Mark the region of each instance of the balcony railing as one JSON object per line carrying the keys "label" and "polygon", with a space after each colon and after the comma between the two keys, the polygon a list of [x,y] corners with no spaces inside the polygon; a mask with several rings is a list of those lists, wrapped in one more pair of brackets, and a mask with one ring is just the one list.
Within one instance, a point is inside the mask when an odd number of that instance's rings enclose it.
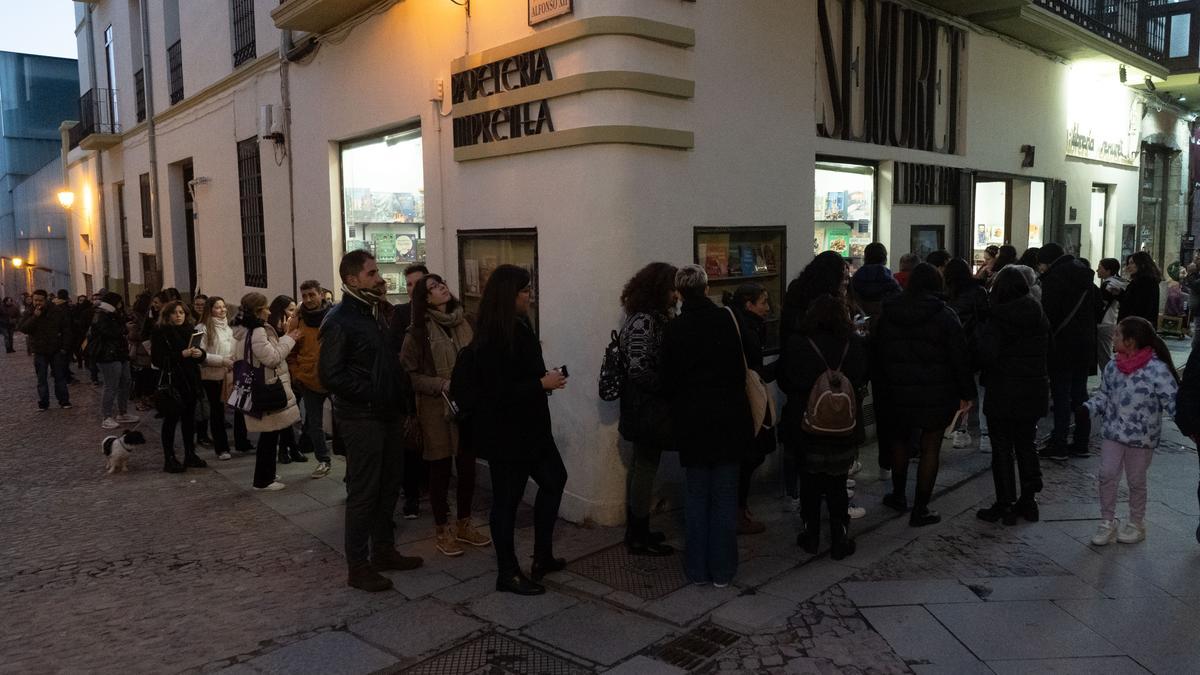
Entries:
{"label": "balcony railing", "polygon": [[183,100],[184,96],[183,70],[181,44],[181,41],[177,41],[167,49],[170,102],[173,105]]}
{"label": "balcony railing", "polygon": [[146,117],[146,95],[144,77],[144,70],[139,70],[134,74],[135,88],[136,118],[138,123],[145,121]]}
{"label": "balcony railing", "polygon": [[1080,26],[1121,47],[1157,62],[1161,63],[1165,56],[1165,17],[1151,15],[1149,8],[1163,4],[1161,0],[1032,0],[1035,4]]}
{"label": "balcony railing", "polygon": [[74,148],[89,136],[96,134],[117,135],[121,134],[121,126],[117,117],[117,91],[110,89],[92,89],[81,96],[79,102],[80,113],[79,122],[69,130],[70,147]]}

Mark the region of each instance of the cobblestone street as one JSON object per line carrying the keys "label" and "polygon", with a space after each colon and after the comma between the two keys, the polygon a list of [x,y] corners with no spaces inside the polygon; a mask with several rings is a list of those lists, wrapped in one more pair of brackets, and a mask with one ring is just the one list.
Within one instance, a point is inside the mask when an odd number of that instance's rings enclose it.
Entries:
{"label": "cobblestone street", "polygon": [[[413,573],[390,573],[396,592],[369,594],[346,588],[341,545],[342,462],[325,480],[308,479],[313,463],[280,466],[287,490],[271,494],[250,492],[251,455],[219,464],[203,449],[211,468],[164,475],[154,413],[141,413],[148,444],[135,449],[129,474],[105,476],[97,409],[98,390],[85,383],[71,386],[73,409],[36,413],[32,364],[19,337],[17,354],[0,355],[0,439],[0,533],[0,601],[8,626],[0,638],[0,672],[458,673],[695,672],[812,673],[1175,673],[1200,671],[1200,545],[1197,540],[1197,454],[1170,423],[1151,469],[1147,541],[1095,549],[1087,543],[1099,519],[1095,485],[1098,457],[1045,464],[1042,522],[1006,528],[978,521],[973,511],[993,498],[986,451],[946,449],[937,507],[944,523],[917,530],[878,505],[884,487],[874,474],[873,447],[865,448],[856,501],[871,513],[854,524],[860,551],[842,562],[804,554],[795,546],[795,524],[771,479],[752,505],[769,532],[741,539],[741,562],[734,586],[723,589],[687,585],[676,559],[629,559],[618,529],[561,524],[555,551],[570,561],[567,572],[551,576],[547,594],[531,599],[495,593],[493,553],[484,548],[450,560],[435,552],[427,504],[416,522],[398,519],[403,552],[425,556],[426,566]],[[682,545],[680,513],[660,517],[674,543]],[[531,533],[525,526],[518,535],[519,550],[529,553]],[[487,493],[481,490],[476,513],[485,521]]]}

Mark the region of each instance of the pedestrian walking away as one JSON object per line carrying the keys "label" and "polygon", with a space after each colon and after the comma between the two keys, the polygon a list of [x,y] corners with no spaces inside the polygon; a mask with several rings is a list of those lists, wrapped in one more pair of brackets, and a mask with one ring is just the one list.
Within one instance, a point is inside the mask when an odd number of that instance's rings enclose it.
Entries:
{"label": "pedestrian walking away", "polygon": [[4,297],[2,303],[0,303],[0,332],[3,336],[5,351],[7,353],[14,353],[13,340],[13,335],[17,328],[20,318],[20,306],[10,297]]}
{"label": "pedestrian walking away", "polygon": [[[1169,351],[1150,323],[1141,317],[1129,317],[1119,322],[1115,335],[1115,359],[1105,368],[1099,390],[1075,412],[1079,418],[1094,416],[1100,418],[1102,443],[1098,485],[1102,521],[1091,541],[1095,545],[1105,545],[1113,542],[1136,543],[1145,539],[1146,533],[1144,521],[1147,501],[1147,473],[1155,450],[1159,444],[1163,415],[1175,416],[1179,379]],[[1119,481],[1124,471],[1129,492],[1129,519],[1122,528],[1115,515]]]}
{"label": "pedestrian walking away", "polygon": [[332,395],[335,434],[342,438],[347,449],[345,528],[345,550],[349,586],[373,592],[391,589],[393,584],[381,571],[415,569],[423,563],[421,558],[401,555],[395,548],[394,515],[403,475],[403,449],[400,444],[401,426],[396,412],[401,404],[401,370],[396,350],[389,340],[386,284],[371,253],[358,249],[344,255],[338,267],[342,283],[342,301],[329,310],[319,330],[319,379]]}

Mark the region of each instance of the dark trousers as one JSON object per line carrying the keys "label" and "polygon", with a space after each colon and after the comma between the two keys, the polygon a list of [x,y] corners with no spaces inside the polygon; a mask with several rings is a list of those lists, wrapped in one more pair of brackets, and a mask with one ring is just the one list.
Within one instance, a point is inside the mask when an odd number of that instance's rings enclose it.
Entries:
{"label": "dark trousers", "polygon": [[163,412],[161,439],[165,459],[174,458],[174,447],[175,433],[177,426],[181,428],[183,440],[185,458],[195,455],[194,434],[196,398],[193,392],[185,391],[181,393],[179,408]]}
{"label": "dark trousers", "polygon": [[70,400],[68,386],[68,373],[69,361],[66,353],[60,351],[49,355],[41,354],[34,354],[34,363],[37,380],[38,404],[40,408],[45,409],[49,407],[49,393],[48,372],[53,376],[55,397],[60,405],[70,405]]}
{"label": "dark trousers", "polygon": [[553,557],[553,532],[567,477],[567,472],[557,448],[550,448],[538,460],[513,462],[493,459],[489,461],[493,495],[490,528],[496,552],[499,576],[503,578],[516,573],[520,568],[516,555],[514,537],[517,512],[530,477],[539,486],[534,505],[534,560],[547,560]]}
{"label": "dark trousers", "polygon": [[[1037,419],[993,418],[988,420],[992,451],[992,470],[997,504],[1013,504],[1017,499],[1018,475],[1021,496],[1031,498],[1042,489],[1042,475],[1035,445]],[[1014,472],[1014,459],[1017,464]]]}
{"label": "dark trousers", "polygon": [[463,453],[456,456],[428,462],[430,490],[430,501],[436,525],[444,526],[448,523],[449,513],[448,494],[452,465],[457,471],[456,497],[457,505],[457,519],[462,520],[471,517],[476,477],[476,460],[474,455]]}
{"label": "dark trousers", "polygon": [[416,511],[419,507],[422,480],[426,477],[426,464],[422,458],[422,453],[419,447],[405,447],[403,448],[404,456],[404,467],[403,490],[406,509]]}
{"label": "dark trousers", "polygon": [[757,453],[752,453],[752,455],[741,462],[739,470],[739,475],[738,492],[737,496],[739,509],[746,509],[748,506],[748,500],[754,471],[765,462],[765,456]]}
{"label": "dark trousers", "polygon": [[208,420],[210,436],[217,454],[229,451],[229,444],[225,424],[225,403],[221,399],[221,394],[223,382],[219,380],[202,380],[202,385],[205,397],[208,402],[209,412]]}
{"label": "dark trousers", "polygon": [[260,433],[256,451],[256,459],[253,486],[257,488],[263,488],[274,482],[276,473],[276,449],[289,440],[294,441],[291,425],[280,430],[270,431]]}
{"label": "dark trousers", "polygon": [[12,325],[6,324],[0,324],[0,334],[3,334],[5,349],[6,353],[12,353],[15,351],[13,345],[13,339],[14,329]]}
{"label": "dark trousers", "polygon": [[[914,510],[918,511],[926,507],[930,502],[940,464],[940,453],[944,431],[940,429],[919,430],[919,455]],[[894,435],[890,441],[892,449],[892,472],[893,494],[903,498],[906,489],[909,460],[909,440],[914,430],[907,429]],[[841,488],[845,489],[844,481]]]}
{"label": "dark trousers", "polygon": [[[1067,371],[1051,371],[1050,376],[1054,426],[1050,439],[1052,445],[1066,446],[1068,433],[1074,413],[1087,399],[1087,368]],[[1090,433],[1090,418],[1077,420],[1072,446],[1078,450],[1087,450]]]}
{"label": "dark trousers", "polygon": [[300,444],[301,452],[307,448],[313,451],[318,462],[331,463],[331,458],[323,426],[323,418],[324,404],[329,395],[328,393],[317,392],[297,384],[293,384],[293,390],[297,398],[303,402],[303,433]]}
{"label": "dark trousers", "polygon": [[822,498],[828,508],[831,539],[837,541],[844,536],[849,521],[848,512],[849,501],[847,496],[846,485],[847,474],[833,475],[818,473],[800,472],[801,498],[801,512],[806,531],[815,532],[819,529]]}
{"label": "dark trousers", "polygon": [[371,548],[384,549],[394,547],[394,513],[399,496],[403,475],[403,451],[400,445],[401,427],[399,421],[364,418],[341,418],[336,421],[337,434],[343,439],[347,451],[345,529],[345,550],[347,562],[352,565],[368,562]]}
{"label": "dark trousers", "polygon": [[249,448],[250,444],[246,427],[244,413],[240,410],[235,409],[233,416],[233,426],[235,447],[239,450]]}

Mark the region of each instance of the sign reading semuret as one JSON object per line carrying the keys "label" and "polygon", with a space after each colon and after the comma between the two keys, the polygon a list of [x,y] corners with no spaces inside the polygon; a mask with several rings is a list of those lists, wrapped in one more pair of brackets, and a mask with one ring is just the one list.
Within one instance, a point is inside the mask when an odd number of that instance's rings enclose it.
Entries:
{"label": "sign reading semuret", "polygon": [[528,0],[528,22],[530,26],[537,24],[555,17],[562,16],[573,12],[573,0]]}
{"label": "sign reading semuret", "polygon": [[[452,102],[456,105],[554,80],[550,61],[544,47],[452,74],[451,79]],[[547,99],[542,99],[507,106],[454,118],[453,123],[455,148],[512,139],[555,131]]]}

